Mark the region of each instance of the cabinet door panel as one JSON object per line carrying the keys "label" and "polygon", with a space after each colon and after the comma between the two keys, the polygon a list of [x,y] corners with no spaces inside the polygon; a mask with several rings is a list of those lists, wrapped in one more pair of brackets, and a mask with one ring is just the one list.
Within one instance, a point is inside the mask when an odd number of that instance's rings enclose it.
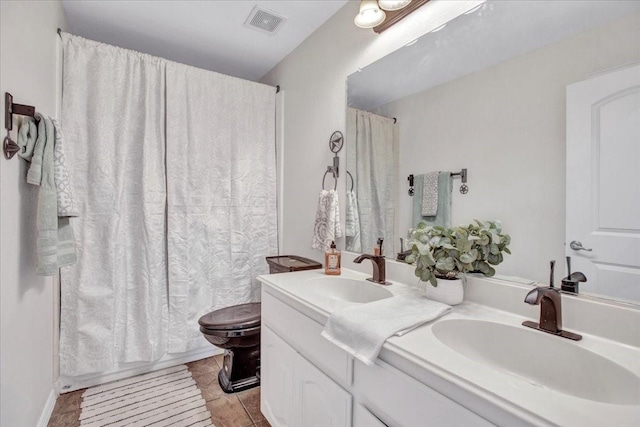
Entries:
{"label": "cabinet door panel", "polygon": [[304,427],[347,427],[351,425],[351,414],[352,396],[344,390],[299,354],[295,361],[297,400],[298,415],[299,419],[298,425]]}
{"label": "cabinet door panel", "polygon": [[359,404],[354,404],[353,427],[386,427],[388,426],[381,421],[370,412],[366,408]]}
{"label": "cabinet door panel", "polygon": [[298,352],[343,386],[349,386],[351,382],[351,373],[352,363],[347,353],[322,337],[321,333],[323,326],[267,293],[262,292],[262,310],[263,324],[268,326],[287,342],[292,344]]}
{"label": "cabinet door panel", "polygon": [[262,326],[261,335],[261,410],[271,425],[275,427],[292,427],[297,425],[294,421],[294,408],[292,404],[294,384],[294,359],[298,356],[291,347],[267,327]]}

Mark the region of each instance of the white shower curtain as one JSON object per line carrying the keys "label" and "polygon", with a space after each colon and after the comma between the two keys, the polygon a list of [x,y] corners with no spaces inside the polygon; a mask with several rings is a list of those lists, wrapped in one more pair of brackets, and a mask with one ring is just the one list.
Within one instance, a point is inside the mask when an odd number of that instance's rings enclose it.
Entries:
{"label": "white shower curtain", "polygon": [[156,361],[166,354],[181,352],[209,345],[200,334],[197,319],[207,311],[235,304],[259,300],[259,288],[254,277],[268,271],[264,256],[277,253],[274,88],[175,63],[147,55],[63,34],[64,52],[62,125],[68,140],[67,147],[80,204],[80,216],[72,221],[78,245],[78,264],[62,270],[60,367],[63,377],[115,370],[123,363]]}
{"label": "white shower curtain", "polygon": [[[360,246],[362,253],[373,253],[378,238],[383,238],[388,252],[393,250],[395,244],[394,240],[394,229],[396,225],[396,197],[398,181],[398,143],[397,128],[392,119],[361,110],[349,108],[350,122],[355,123],[355,173],[354,177],[360,225]],[[349,242],[353,247],[358,245],[354,242]]]}
{"label": "white shower curtain", "polygon": [[277,253],[277,228],[275,150],[275,91],[272,87],[175,63],[167,63],[167,153],[169,292],[170,297],[169,352],[183,352],[202,345],[208,345],[200,333],[197,321],[200,316],[212,310],[250,301],[259,301],[260,289],[255,276],[269,272],[264,256]]}
{"label": "white shower curtain", "polygon": [[76,265],[63,268],[61,272],[61,309],[60,364],[61,374],[71,376],[111,369],[121,362],[157,360],[166,352],[167,292],[165,218],[166,200],[165,173],[165,136],[164,63],[158,58],[63,34],[64,54],[62,125],[65,133],[68,162],[71,166],[80,207],[79,217],[71,221],[77,241],[78,261]]}

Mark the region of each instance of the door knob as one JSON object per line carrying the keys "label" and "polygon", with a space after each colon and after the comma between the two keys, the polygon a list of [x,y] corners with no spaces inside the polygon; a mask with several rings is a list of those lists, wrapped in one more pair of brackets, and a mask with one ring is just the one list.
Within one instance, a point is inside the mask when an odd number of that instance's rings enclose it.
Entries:
{"label": "door knob", "polygon": [[570,244],[570,248],[573,250],[579,251],[580,250],[588,251],[592,251],[592,248],[587,248],[583,247],[582,243],[578,241],[571,241]]}

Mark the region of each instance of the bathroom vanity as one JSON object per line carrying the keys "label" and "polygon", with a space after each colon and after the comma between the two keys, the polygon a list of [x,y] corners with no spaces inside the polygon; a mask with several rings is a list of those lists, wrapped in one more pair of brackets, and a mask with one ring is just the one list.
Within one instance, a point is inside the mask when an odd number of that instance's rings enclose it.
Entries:
{"label": "bathroom vanity", "polygon": [[[395,336],[387,340],[374,366],[367,366],[320,336],[329,315],[340,308],[416,290],[390,277],[392,284],[384,287],[366,281],[367,274],[344,269],[341,277],[329,278],[318,271],[311,271],[262,276],[262,361],[262,411],[272,426],[461,426],[598,425],[635,426],[640,425],[640,315],[636,308],[563,297],[565,328],[579,331],[585,339],[574,342],[521,326],[523,320],[537,320],[540,310],[523,303],[524,296],[532,287],[470,276],[464,302],[447,315],[399,337]],[[615,325],[619,323],[634,330],[616,331]]]}

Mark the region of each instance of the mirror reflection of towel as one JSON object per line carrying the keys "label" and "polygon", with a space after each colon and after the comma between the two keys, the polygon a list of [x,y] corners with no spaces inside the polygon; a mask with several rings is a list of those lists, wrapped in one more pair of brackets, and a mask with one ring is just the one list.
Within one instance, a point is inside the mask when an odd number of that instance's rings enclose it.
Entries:
{"label": "mirror reflection of towel", "polygon": [[420,222],[424,222],[429,226],[438,226],[449,227],[451,220],[451,201],[452,183],[451,176],[449,171],[442,171],[438,173],[438,187],[437,210],[437,214],[433,216],[426,216],[422,215],[423,197],[424,179],[425,175],[418,175],[414,177],[415,191],[413,198],[413,219],[412,224],[414,228]]}
{"label": "mirror reflection of towel", "polygon": [[360,224],[357,197],[354,191],[348,191],[347,196],[346,219],[345,226],[346,248],[351,251],[357,252],[361,252]]}
{"label": "mirror reflection of towel", "polygon": [[439,172],[429,172],[423,176],[422,209],[422,217],[436,216],[438,209],[438,184]]}

